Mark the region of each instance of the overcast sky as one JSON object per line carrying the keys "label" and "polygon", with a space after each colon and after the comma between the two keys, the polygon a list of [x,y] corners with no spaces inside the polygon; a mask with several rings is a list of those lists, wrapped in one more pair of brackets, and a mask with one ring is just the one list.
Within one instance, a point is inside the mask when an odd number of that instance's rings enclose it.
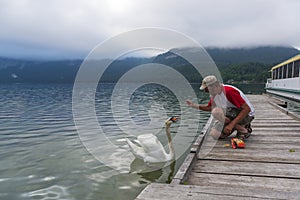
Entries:
{"label": "overcast sky", "polygon": [[143,27],[158,27],[170,29],[183,33],[194,39],[204,46],[233,47],[244,47],[262,45],[290,45],[299,48],[300,44],[300,0],[295,0],[0,0],[0,56],[48,58],[83,58],[98,44],[111,37],[126,31]]}

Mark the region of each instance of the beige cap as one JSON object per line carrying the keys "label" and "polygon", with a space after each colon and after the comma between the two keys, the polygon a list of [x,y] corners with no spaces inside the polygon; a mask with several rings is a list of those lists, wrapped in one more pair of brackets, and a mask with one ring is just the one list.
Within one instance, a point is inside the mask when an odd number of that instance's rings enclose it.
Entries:
{"label": "beige cap", "polygon": [[208,76],[207,76],[203,79],[202,84],[200,88],[200,90],[204,90],[206,87],[215,83],[218,82],[217,78],[215,76],[211,75],[210,75]]}

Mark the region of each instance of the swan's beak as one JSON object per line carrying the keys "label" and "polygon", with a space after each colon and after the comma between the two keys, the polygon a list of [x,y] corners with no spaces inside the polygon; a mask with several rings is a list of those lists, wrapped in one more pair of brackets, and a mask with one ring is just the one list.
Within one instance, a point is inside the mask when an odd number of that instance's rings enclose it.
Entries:
{"label": "swan's beak", "polygon": [[178,117],[174,116],[169,119],[169,120],[173,122],[176,122],[178,119]]}
{"label": "swan's beak", "polygon": [[170,117],[168,120],[167,119],[165,123],[168,124],[170,124],[177,121],[179,117],[178,117],[172,116],[174,117]]}

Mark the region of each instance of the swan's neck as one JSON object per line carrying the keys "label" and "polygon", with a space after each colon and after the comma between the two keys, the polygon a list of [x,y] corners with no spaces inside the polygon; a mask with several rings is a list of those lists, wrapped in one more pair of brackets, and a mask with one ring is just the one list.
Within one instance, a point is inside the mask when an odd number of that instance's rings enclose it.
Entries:
{"label": "swan's neck", "polygon": [[169,153],[169,154],[172,159],[175,155],[175,152],[174,147],[172,143],[172,140],[170,130],[170,125],[172,124],[167,124],[166,127],[166,133],[168,141]]}

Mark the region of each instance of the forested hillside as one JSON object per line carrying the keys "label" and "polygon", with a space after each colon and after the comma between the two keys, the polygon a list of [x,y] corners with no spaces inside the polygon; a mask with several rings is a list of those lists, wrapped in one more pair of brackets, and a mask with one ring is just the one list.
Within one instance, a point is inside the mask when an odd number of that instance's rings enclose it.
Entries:
{"label": "forested hillside", "polygon": [[[269,76],[270,76],[269,71],[271,67],[283,61],[300,53],[300,51],[292,47],[258,47],[256,48],[235,48],[231,49],[219,48],[206,48],[206,50],[212,58],[216,64],[222,76],[224,82],[229,82],[260,83],[264,83]],[[156,61],[162,63],[174,66],[174,67],[184,71],[188,74],[191,80],[196,82],[199,81],[199,77],[189,68],[189,64],[182,59],[175,56],[171,57],[172,52],[167,52],[167,53],[157,56]]]}
{"label": "forested hillside", "polygon": [[[256,48],[243,48],[233,49],[205,48],[216,64],[222,76],[224,82],[228,82],[261,83],[265,82],[269,75],[269,71],[272,66],[289,58],[300,53],[297,49],[290,47],[260,47]],[[21,83],[25,82],[38,83],[47,83],[51,82],[56,83],[73,83],[77,72],[83,60],[70,60],[48,61],[22,60],[7,58],[0,58],[0,83]],[[175,55],[171,52],[166,52],[164,53],[152,58],[128,58],[121,60],[115,60],[106,71],[101,81],[106,82],[117,82],[120,77],[129,70],[139,65],[149,63],[160,63],[175,68],[191,82],[199,82],[202,78],[197,72],[193,66],[181,57]]]}
{"label": "forested hillside", "polygon": [[216,63],[222,75],[224,82],[246,82],[264,83],[270,75],[269,71],[271,67],[287,59],[300,53],[297,49],[290,47],[256,47],[258,48],[236,49],[226,49],[208,48],[206,49]]}

